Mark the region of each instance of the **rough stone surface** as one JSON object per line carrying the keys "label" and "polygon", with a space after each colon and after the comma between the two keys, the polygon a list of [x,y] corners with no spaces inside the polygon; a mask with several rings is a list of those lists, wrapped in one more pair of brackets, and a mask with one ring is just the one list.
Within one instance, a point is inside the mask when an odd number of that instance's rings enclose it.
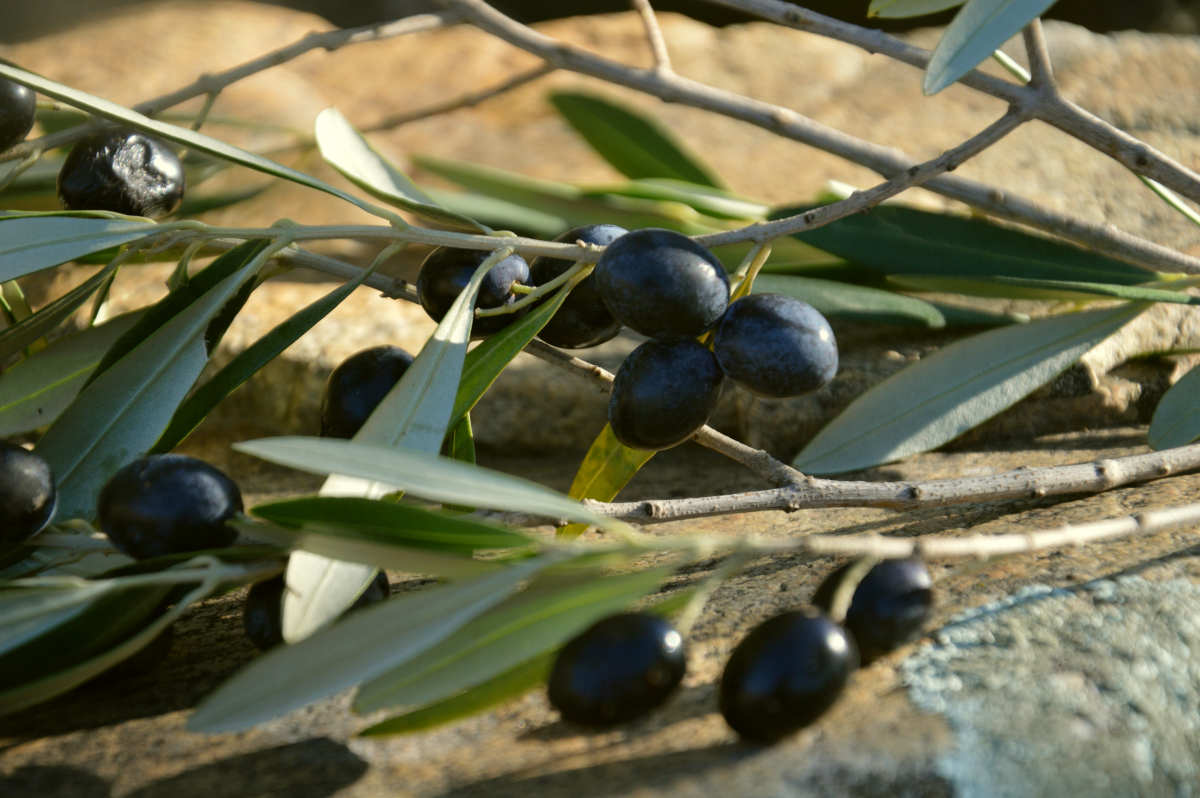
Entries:
{"label": "rough stone surface", "polygon": [[[681,691],[661,711],[625,728],[591,735],[560,723],[539,690],[478,717],[424,733],[397,738],[355,739],[368,720],[350,715],[347,696],[333,698],[246,732],[202,737],[183,730],[189,708],[257,654],[240,629],[240,591],[205,603],[179,620],[174,648],[157,671],[91,683],[51,703],[0,721],[0,794],[72,798],[81,795],[147,796],[284,795],[378,798],[397,795],[623,795],[912,796],[1005,795],[1003,783],[990,792],[964,788],[988,779],[990,762],[979,752],[997,748],[993,721],[959,706],[972,699],[991,709],[1022,689],[1061,690],[1082,714],[1079,723],[1104,723],[1140,746],[1126,757],[1115,742],[1103,767],[1116,776],[1150,756],[1164,774],[1182,774],[1195,763],[1193,735],[1164,739],[1165,722],[1194,702],[1194,683],[1170,693],[1181,669],[1194,668],[1182,651],[1196,633],[1184,610],[1194,605],[1200,562],[1194,530],[1180,528],[1100,545],[980,561],[931,562],[937,599],[930,637],[886,656],[855,674],[844,698],[817,724],[771,748],[739,744],[716,711],[716,686],[724,659],[751,626],[777,612],[804,603],[838,558],[778,555],[759,559],[717,589],[691,635],[689,671]],[[1187,501],[1200,489],[1200,476],[1194,473],[1078,499],[979,503],[906,512],[854,508],[745,514],[647,527],[655,536],[732,531],[779,540],[795,534],[869,532],[891,535],[1001,533],[1079,523]],[[1134,428],[1040,439],[1023,446],[928,454],[861,474],[866,479],[930,479],[1115,456],[1142,450],[1144,430]],[[710,452],[683,446],[655,457],[627,489],[628,498],[695,495],[760,487],[755,477]],[[249,504],[317,488],[320,479],[285,471],[230,452],[222,440],[194,441],[188,450],[238,474]],[[574,460],[561,457],[521,458],[485,452],[483,463],[564,489]],[[1008,599],[1032,583],[1064,590],[1034,612],[1029,598]],[[986,680],[987,662],[1020,663],[1020,681]],[[984,641],[999,628],[1024,631],[1024,649]],[[1019,736],[1029,747],[1059,745],[1033,722]],[[673,587],[695,584],[712,571],[712,561],[682,571]],[[1047,755],[1038,763],[1079,773],[1091,760],[1065,761]],[[417,589],[428,582],[392,573],[395,592]],[[1140,658],[1103,663],[1107,642]],[[954,674],[981,674],[954,693],[944,684]],[[1136,706],[1089,684],[1134,691]],[[1129,682],[1147,666],[1161,677],[1140,687]],[[1110,594],[1078,586],[1116,579]]]}

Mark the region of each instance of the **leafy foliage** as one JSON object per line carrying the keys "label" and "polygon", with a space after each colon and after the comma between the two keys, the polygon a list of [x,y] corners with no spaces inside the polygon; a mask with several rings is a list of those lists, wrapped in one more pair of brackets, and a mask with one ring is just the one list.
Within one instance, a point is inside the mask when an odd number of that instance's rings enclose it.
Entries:
{"label": "leafy foliage", "polygon": [[[90,555],[113,556],[89,532],[97,494],[107,477],[135,456],[176,448],[220,403],[375,275],[373,265],[293,314],[197,387],[217,343],[246,304],[314,228],[284,221],[266,230],[232,230],[181,217],[161,222],[100,212],[0,212],[0,279],[12,297],[25,277],[75,261],[102,265],[76,288],[0,329],[0,434],[38,434],[36,449],[57,473],[60,498],[54,532],[60,553],[13,551],[0,580],[0,713],[16,711],[66,691],[145,647],[193,603],[215,592],[275,575],[287,556],[283,635],[292,644],[263,655],[210,696],[189,719],[189,728],[210,732],[243,729],[357,685],[356,711],[396,708],[399,714],[366,728],[364,735],[410,732],[463,717],[525,692],[544,679],[556,647],[595,619],[642,601],[708,548],[657,544],[584,501],[611,502],[654,454],[622,445],[605,425],[580,463],[568,496],[476,465],[470,411],[567,299],[571,284],[543,293],[501,331],[467,351],[477,291],[488,269],[518,243],[507,231],[550,239],[572,226],[605,222],[633,229],[658,226],[698,237],[802,213],[823,198],[799,197],[777,209],[728,191],[717,174],[658,121],[602,95],[554,91],[547,102],[625,180],[595,187],[540,180],[488,167],[417,154],[414,165],[462,190],[418,186],[334,108],[318,114],[308,147],[351,183],[350,190],[194,130],[150,117],[2,62],[0,73],[74,109],[42,114],[43,130],[78,131],[93,118],[115,122],[188,148],[189,170],[208,176],[235,164],[255,172],[253,184],[189,199],[183,215],[242,202],[282,179],[334,196],[379,219],[377,237],[493,250],[402,377],[351,442],[295,436],[241,442],[238,452],[328,476],[318,495],[260,504],[231,523],[261,543],[143,563],[107,574]],[[737,281],[735,296],[772,291],[806,300],[838,323],[950,330],[963,337],[860,396],[798,453],[795,466],[819,474],[862,469],[939,446],[1002,411],[1047,382],[1154,302],[1196,304],[1185,283],[1140,266],[974,217],[886,205],[771,242],[771,258],[743,270],[747,244],[722,247],[718,253]],[[1046,0],[968,0],[937,46],[924,85],[931,94],[958,79],[1050,5]],[[179,263],[165,298],[122,317],[96,321],[114,276],[124,264],[158,257]],[[1154,447],[1176,446],[1197,439],[1194,371],[1165,396],[1149,432]],[[338,619],[380,567],[436,577],[439,583]],[[1095,311],[1049,305],[1044,319],[972,310],[944,301],[944,294],[1108,303]],[[0,202],[28,209],[52,204],[54,155],[45,155],[0,192]],[[871,13],[891,17],[926,14],[961,4],[942,0],[873,0]],[[555,537],[475,514],[474,510],[536,517],[561,527]],[[658,608],[692,606],[700,590],[669,592]],[[228,251],[199,269],[190,260],[216,246]],[[71,327],[89,300],[94,312]]]}

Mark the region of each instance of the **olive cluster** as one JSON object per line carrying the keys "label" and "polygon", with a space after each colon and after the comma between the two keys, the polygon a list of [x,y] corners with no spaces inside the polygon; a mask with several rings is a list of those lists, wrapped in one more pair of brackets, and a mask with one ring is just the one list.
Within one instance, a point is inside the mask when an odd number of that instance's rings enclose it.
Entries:
{"label": "olive cluster", "polygon": [[[725,665],[719,685],[719,708],[730,727],[747,740],[770,744],[813,722],[834,704],[855,669],[917,637],[929,615],[933,599],[931,578],[922,560],[912,558],[880,561],[856,584],[843,625],[830,618],[832,599],[849,572],[849,565],[832,572],[818,588],[809,606],[775,615],[755,627],[734,649]],[[604,618],[567,643],[556,656],[548,683],[548,699],[567,722],[601,729],[640,718],[668,700],[686,673],[686,647],[682,634],[661,616],[643,612],[618,614]]]}
{"label": "olive cluster", "polygon": [[[594,244],[606,247],[591,273],[577,285],[539,335],[545,342],[566,348],[590,347],[613,338],[623,326],[650,338],[630,353],[615,376],[607,414],[616,439],[633,448],[656,450],[672,447],[686,440],[707,422],[715,409],[726,377],[765,397],[780,398],[800,395],[820,388],[832,379],[839,363],[836,342],[828,321],[812,306],[796,298],[775,294],[750,294],[730,303],[730,283],[722,264],[707,248],[672,230],[649,228],[629,232],[615,225],[599,224],[572,229],[555,239],[560,242]],[[435,249],[423,262],[417,284],[419,300],[433,320],[440,320],[488,254],[444,247]],[[528,264],[514,253],[492,268],[479,290],[477,306],[494,309],[516,302],[516,284],[546,285],[573,265],[567,260],[539,256]],[[477,338],[493,334],[511,321],[511,315],[477,317],[471,335]],[[713,330],[712,349],[697,340]]]}

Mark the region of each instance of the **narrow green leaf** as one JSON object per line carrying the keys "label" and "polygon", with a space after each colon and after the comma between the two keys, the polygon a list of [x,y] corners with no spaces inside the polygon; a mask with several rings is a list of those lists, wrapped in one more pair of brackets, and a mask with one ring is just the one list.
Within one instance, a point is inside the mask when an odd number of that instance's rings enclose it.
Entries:
{"label": "narrow green leaf", "polygon": [[1148,432],[1148,442],[1152,448],[1159,450],[1186,445],[1200,438],[1200,367],[1194,367],[1167,390],[1156,407]]}
{"label": "narrow green leaf", "polygon": [[134,324],[139,314],[135,311],[112,319],[105,323],[57,340],[42,350],[0,373],[0,436],[17,434],[34,430],[52,423],[69,405],[110,346]]}
{"label": "narrow green leaf", "polygon": [[1116,298],[1125,300],[1200,305],[1200,298],[1182,292],[1167,289],[1070,280],[1044,280],[1002,276],[959,279],[945,276],[902,275],[890,277],[888,281],[913,290],[932,291],[950,291],[966,295],[1079,302]]}
{"label": "narrow green leaf", "polygon": [[[896,205],[880,205],[870,210],[794,236],[815,247],[884,274],[944,275],[956,278],[1006,276],[1018,278],[1064,280],[1134,285],[1157,279],[1157,273],[1067,244],[1004,227],[979,219],[930,212]],[[794,208],[772,210],[772,219],[790,215],[803,209]]]}
{"label": "narrow green leaf", "polygon": [[333,473],[379,482],[423,499],[578,520],[605,528],[621,528],[622,523],[589,511],[579,503],[539,484],[478,466],[473,466],[444,457],[407,449],[399,449],[366,442],[310,437],[288,436],[234,443],[232,448],[243,453],[312,473],[324,474]]}
{"label": "narrow green leaf", "polygon": [[[190,303],[132,345],[126,353],[106,368],[102,362],[91,380],[39,441],[35,450],[50,464],[58,482],[57,518],[92,517],[98,492],[105,481],[118,469],[147,450],[153,444],[207,361],[203,335],[209,320],[262,263],[260,247],[238,248],[244,255],[237,270],[201,294],[191,297]],[[131,331],[142,329],[142,321],[155,312],[152,307],[132,326]],[[128,333],[109,349],[110,354],[127,339]]]}
{"label": "narrow green leaf", "polygon": [[478,551],[531,546],[534,541],[527,536],[514,531],[461,516],[453,516],[407,504],[356,497],[319,496],[285,500],[257,505],[252,510],[253,514],[283,526],[301,528],[319,526],[336,527],[351,535],[358,535],[406,546],[470,555]]}
{"label": "narrow green leaf", "polygon": [[940,12],[963,4],[964,0],[872,0],[868,10],[868,15],[883,18],[904,18],[928,15]]}
{"label": "narrow green leaf", "polygon": [[786,275],[760,274],[753,285],[752,293],[775,293],[789,295],[811,304],[830,319],[941,328],[947,324],[944,316],[936,307],[922,300],[883,290],[833,281]]}
{"label": "narrow green leaf", "polygon": [[[685,203],[612,194],[589,193],[574,185],[531,178],[504,170],[471,163],[419,155],[413,157],[414,163],[435,174],[485,196],[489,200],[503,201],[506,205],[497,208],[518,206],[526,211],[515,217],[519,219],[531,212],[562,220],[563,224],[547,237],[552,237],[573,226],[600,222],[616,224],[625,228],[664,227],[692,235],[715,232],[725,223],[703,215]],[[449,196],[430,190],[431,195],[437,197],[442,204],[464,210],[466,206],[455,205]],[[479,202],[477,198],[465,202]]]}
{"label": "narrow green leaf", "polygon": [[624,608],[658,587],[670,573],[670,569],[658,568],[627,574],[595,577],[589,580],[558,580],[542,587],[536,582],[521,593],[482,614],[433,647],[361,686],[354,701],[354,711],[363,713],[388,707],[417,705],[446,698],[489,679],[520,664],[532,654],[553,650],[595,621]]}
{"label": "narrow green leaf", "polygon": [[551,239],[571,226],[570,222],[561,215],[533,209],[518,203],[475,193],[443,190],[430,187],[425,189],[438,204],[450,210],[477,220],[495,229],[512,231],[520,235],[545,239]]}
{"label": "narrow green leaf", "polygon": [[[91,621],[86,634],[75,633],[75,637],[85,639],[105,636],[118,627],[124,628],[127,635],[108,643],[102,651],[84,654],[87,658],[48,674],[34,667],[25,671],[37,675],[33,680],[27,681],[0,692],[0,714],[15,712],[61,694],[81,684],[131,656],[149,644],[194,603],[212,592],[218,585],[214,583],[204,583],[193,590],[167,610],[148,623],[161,604],[161,597],[155,602],[148,601],[154,594],[151,589],[164,593],[170,589],[162,584],[135,589],[142,594],[136,603],[127,602],[115,612],[101,613]],[[108,629],[99,635],[94,632],[98,629]],[[131,629],[137,629],[136,633],[128,634]]]}
{"label": "narrow green leaf", "polygon": [[[367,442],[419,452],[438,453],[445,437],[467,347],[477,291],[490,266],[491,257],[477,269],[401,379],[383,399],[352,439],[356,442]],[[290,642],[298,641],[340,616],[354,602],[375,575],[374,567],[331,559],[317,554],[300,551],[289,558],[286,579],[289,590],[285,594],[283,608],[283,638]],[[322,494],[379,497],[391,491],[391,485],[354,478],[353,474],[332,469],[321,489]]]}
{"label": "narrow green leaf", "polygon": [[466,623],[508,597],[525,580],[557,560],[552,555],[526,561],[478,578],[399,596],[362,609],[292,645],[278,647],[261,656],[206,698],[187,721],[188,730],[212,733],[245,729],[336,693],[387,671],[442,641]]}
{"label": "narrow green leaf", "polygon": [[620,185],[586,189],[585,196],[613,195],[682,203],[709,217],[737,221],[765,220],[768,210],[768,206],[739,197],[729,192],[709,186],[665,178],[645,178]]}
{"label": "narrow green leaf", "polygon": [[[464,463],[476,464],[476,452],[470,413],[461,416],[448,433],[446,447],[447,453],[451,458]],[[463,510],[469,512],[472,510]]]}
{"label": "narrow green leaf", "polygon": [[384,736],[416,732],[434,728],[476,714],[522,695],[545,682],[553,665],[555,651],[548,651],[533,657],[457,695],[424,705],[417,709],[388,718],[361,731],[358,736]]}
{"label": "narrow green leaf", "polygon": [[[574,478],[568,495],[574,499],[595,499],[601,501],[611,501],[637,472],[656,453],[651,450],[632,449],[619,442],[613,433],[610,425],[606,423],[591,445]],[[559,536],[574,538],[586,530],[588,524],[576,523],[566,525],[559,530]]]}
{"label": "narrow green leaf", "polygon": [[888,462],[937,447],[1016,403],[1059,373],[1146,308],[1146,304],[1125,304],[1113,308],[1051,317],[1016,326],[994,329],[955,343],[906,368],[867,391],[817,434],[795,459],[794,464],[806,472],[824,474],[843,472]]}
{"label": "narrow green leaf", "polygon": [[923,90],[926,95],[935,94],[956,81],[987,58],[1010,38],[1054,4],[1055,0],[968,0],[945,31],[934,50],[923,81]]}
{"label": "narrow green leaf", "polygon": [[550,93],[549,100],[564,119],[613,167],[629,178],[666,178],[719,188],[721,184],[712,172],[700,161],[684,149],[669,132],[653,119],[610,100],[582,93],[560,91]]}
{"label": "narrow green leaf", "polygon": [[477,577],[502,567],[500,563],[474,559],[467,553],[436,549],[432,547],[407,545],[403,538],[373,529],[331,522],[313,521],[287,527],[272,523],[239,519],[229,522],[238,530],[253,539],[265,541],[290,549],[292,554],[307,553],[349,564],[361,565],[373,575],[381,568],[413,574],[423,574],[451,580]]}
{"label": "narrow green leaf", "polygon": [[330,194],[346,201],[369,213],[389,220],[395,218],[394,214],[327,184],[313,177],[199,132],[150,118],[117,104],[5,63],[0,63],[0,75],[32,88],[38,92],[95,115],[148,133],[194,150]]}
{"label": "narrow green leaf", "polygon": [[145,238],[163,231],[160,226],[152,222],[113,214],[97,215],[69,215],[55,213],[0,216],[0,281],[9,280],[70,261],[86,255]]}
{"label": "narrow green leaf", "polygon": [[281,353],[326,316],[360,285],[369,272],[364,270],[358,277],[334,289],[285,320],[241,352],[187,398],[174,413],[166,429],[152,448],[152,452],[166,452],[172,450],[192,432],[216,405]]}
{"label": "narrow green leaf", "polygon": [[565,290],[561,290],[514,323],[483,341],[466,355],[451,417],[456,419],[464,417],[487,391],[502,371],[540,331],[561,306],[568,294]]}
{"label": "narrow green leaf", "polygon": [[324,159],[351,181],[374,196],[431,221],[474,232],[489,233],[489,229],[468,218],[441,207],[373,148],[336,108],[327,108],[318,115],[315,122],[315,135],[318,147]]}
{"label": "narrow green leaf", "polygon": [[70,318],[78,308],[82,306],[92,294],[96,292],[114,272],[115,268],[110,266],[103,269],[59,298],[44,306],[32,316],[15,325],[0,332],[0,361],[7,359],[49,334]]}

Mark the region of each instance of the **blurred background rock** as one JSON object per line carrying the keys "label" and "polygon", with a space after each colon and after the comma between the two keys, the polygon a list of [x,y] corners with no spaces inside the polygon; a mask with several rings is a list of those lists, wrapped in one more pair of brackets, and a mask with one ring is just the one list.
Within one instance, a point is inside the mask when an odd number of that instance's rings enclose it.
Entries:
{"label": "blurred background rock", "polygon": [[[1200,0],[1061,0],[1048,12],[1050,17],[1071,21],[1098,32],[1132,29],[1183,34],[1200,33]],[[43,0],[37,3],[6,3],[0,41],[13,43],[67,27],[117,8],[156,0]],[[358,25],[425,12],[437,7],[435,0],[370,0],[348,3],[337,0],[264,0],[268,2],[318,14],[338,25]],[[571,0],[561,3],[547,3],[536,0],[494,0],[493,6],[525,22],[629,10],[628,0]],[[867,20],[866,11],[870,0],[807,0],[802,6],[852,22],[904,30],[919,25],[944,24],[953,14],[945,13],[909,20],[893,21]],[[661,11],[676,11],[717,26],[746,20],[746,15],[699,0],[660,0],[653,5]]]}

